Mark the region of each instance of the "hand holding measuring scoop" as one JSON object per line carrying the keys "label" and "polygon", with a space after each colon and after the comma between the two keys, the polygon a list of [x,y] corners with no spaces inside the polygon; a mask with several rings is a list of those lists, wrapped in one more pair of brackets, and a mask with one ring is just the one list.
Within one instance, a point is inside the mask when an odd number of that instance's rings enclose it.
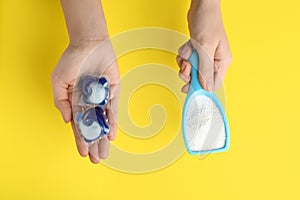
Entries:
{"label": "hand holding measuring scoop", "polygon": [[196,154],[223,151],[229,148],[229,125],[222,105],[216,94],[212,92],[220,88],[226,72],[230,64],[232,59],[228,41],[223,24],[220,6],[220,1],[191,1],[191,6],[188,15],[189,30],[191,39],[179,48],[177,62],[180,67],[179,75],[186,83],[181,90],[187,94],[182,116],[182,128],[186,146],[190,154]]}

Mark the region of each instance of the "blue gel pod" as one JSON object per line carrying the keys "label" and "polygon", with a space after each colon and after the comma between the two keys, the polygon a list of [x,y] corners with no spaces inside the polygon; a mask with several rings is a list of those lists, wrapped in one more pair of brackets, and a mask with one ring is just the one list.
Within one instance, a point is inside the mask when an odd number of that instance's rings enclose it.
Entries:
{"label": "blue gel pod", "polygon": [[108,103],[109,97],[109,85],[108,81],[105,77],[89,76],[85,76],[80,80],[81,90],[83,95],[82,100],[83,98],[84,103],[97,105],[104,106]]}
{"label": "blue gel pod", "polygon": [[78,126],[79,130],[85,141],[89,143],[97,140],[109,133],[109,128],[108,119],[107,119],[105,110],[101,107],[97,106],[92,108],[87,109],[84,113],[79,114],[77,118]]}

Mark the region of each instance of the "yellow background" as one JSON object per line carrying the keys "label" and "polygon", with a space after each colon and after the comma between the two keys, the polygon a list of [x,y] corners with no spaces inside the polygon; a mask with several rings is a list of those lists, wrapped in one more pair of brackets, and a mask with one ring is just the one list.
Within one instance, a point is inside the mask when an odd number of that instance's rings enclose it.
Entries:
{"label": "yellow background", "polygon": [[[225,82],[227,101],[226,107],[231,127],[231,149],[226,153],[211,155],[202,160],[186,154],[171,166],[153,173],[135,175],[118,172],[101,165],[92,165],[86,158],[82,158],[77,154],[70,127],[64,124],[53,105],[50,81],[49,77],[56,63],[67,44],[68,39],[62,12],[58,1],[32,0],[27,1],[15,0],[1,0],[0,25],[0,92],[1,96],[0,157],[0,199],[163,199],[295,199],[300,199],[299,189],[300,181],[299,146],[300,134],[299,123],[300,103],[299,86],[300,62],[299,55],[300,37],[300,4],[297,0],[279,1],[261,1],[257,0],[249,1],[227,0],[222,2],[223,16],[233,55],[233,62],[227,74]],[[187,34],[186,12],[189,6],[189,1],[175,0],[102,0],[108,23],[111,36],[133,28],[149,26],[165,27]],[[133,111],[133,117],[139,123],[144,123],[139,116],[145,114]],[[142,95],[136,95],[137,105],[141,104]],[[175,61],[171,60],[169,65],[176,68]],[[126,67],[120,70],[125,73]]]}

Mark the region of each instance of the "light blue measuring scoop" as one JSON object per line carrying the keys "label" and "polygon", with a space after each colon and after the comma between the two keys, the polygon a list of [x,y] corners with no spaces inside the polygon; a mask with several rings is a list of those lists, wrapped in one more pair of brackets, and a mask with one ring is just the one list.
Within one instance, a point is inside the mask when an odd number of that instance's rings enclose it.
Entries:
{"label": "light blue measuring scoop", "polygon": [[199,60],[198,55],[195,49],[194,49],[189,59],[192,66],[191,73],[191,82],[190,86],[185,102],[182,115],[182,128],[184,140],[187,149],[189,153],[193,155],[198,154],[205,154],[218,152],[222,152],[228,150],[229,146],[230,138],[230,133],[228,121],[223,106],[214,92],[209,92],[203,89],[199,82],[198,76],[198,72]]}

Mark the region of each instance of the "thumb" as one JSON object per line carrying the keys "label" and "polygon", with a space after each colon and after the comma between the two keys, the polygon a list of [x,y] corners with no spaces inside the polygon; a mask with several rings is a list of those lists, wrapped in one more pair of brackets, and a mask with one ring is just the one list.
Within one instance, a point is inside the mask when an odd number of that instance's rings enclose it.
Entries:
{"label": "thumb", "polygon": [[214,51],[212,47],[208,47],[205,49],[198,43],[192,40],[191,41],[191,42],[193,46],[196,50],[198,54],[199,62],[198,70],[199,72],[199,76],[198,74],[199,81],[203,88],[208,91],[213,91],[214,89],[214,61],[213,56],[208,52],[212,52]]}
{"label": "thumb", "polygon": [[107,113],[108,121],[109,121],[110,131],[108,135],[108,139],[112,141],[113,140],[116,138],[117,126],[118,108],[118,101],[120,88],[119,83],[117,83],[111,87],[111,98],[109,104],[110,104],[107,110],[106,109]]}
{"label": "thumb", "polygon": [[66,122],[64,123],[67,123],[71,121],[71,114],[72,112],[70,102],[67,100],[59,100],[54,102],[56,103],[55,104],[59,111],[60,111],[64,121]]}
{"label": "thumb", "polygon": [[178,49],[178,53],[180,60],[181,61],[177,63],[180,65],[181,65],[181,63],[182,59],[187,60],[188,60],[192,53],[193,47],[191,41],[192,40],[189,40]]}
{"label": "thumb", "polygon": [[51,77],[51,78],[53,93],[54,99],[54,103],[58,110],[60,111],[64,121],[66,123],[70,122],[72,117],[71,118],[72,113],[71,104],[68,97],[68,84],[62,82],[61,80],[54,76]]}

